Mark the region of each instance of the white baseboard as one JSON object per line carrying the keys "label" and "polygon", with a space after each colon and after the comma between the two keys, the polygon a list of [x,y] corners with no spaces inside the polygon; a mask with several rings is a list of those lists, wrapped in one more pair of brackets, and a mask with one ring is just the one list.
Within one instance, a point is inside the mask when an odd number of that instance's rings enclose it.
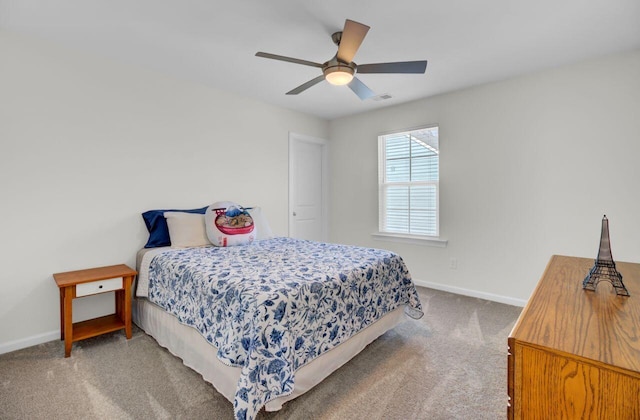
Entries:
{"label": "white baseboard", "polygon": [[[524,307],[527,301],[526,300],[498,295],[436,283],[414,279],[414,284],[418,286],[439,290],[461,295],[484,299],[515,306]],[[6,343],[0,344],[0,354],[2,354],[36,345],[55,340],[60,339],[60,331],[57,330]]]}
{"label": "white baseboard", "polygon": [[0,343],[0,354],[2,354],[29,347],[44,343],[51,341],[60,339],[60,330],[56,330],[41,334],[32,336],[17,340],[6,343]]}
{"label": "white baseboard", "polygon": [[415,279],[413,279],[415,285],[448,292],[461,295],[484,299],[515,306],[523,307],[527,304],[527,300],[492,294],[469,289],[462,288]]}

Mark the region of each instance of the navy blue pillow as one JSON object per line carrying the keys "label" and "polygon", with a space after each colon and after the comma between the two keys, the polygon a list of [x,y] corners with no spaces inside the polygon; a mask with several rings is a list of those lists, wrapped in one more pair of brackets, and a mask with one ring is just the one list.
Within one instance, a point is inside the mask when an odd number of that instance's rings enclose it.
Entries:
{"label": "navy blue pillow", "polygon": [[141,213],[149,233],[149,238],[144,248],[153,248],[157,247],[170,246],[171,244],[167,223],[164,217],[164,212],[180,212],[200,214],[205,214],[208,206],[202,207],[204,208],[185,210],[151,210]]}

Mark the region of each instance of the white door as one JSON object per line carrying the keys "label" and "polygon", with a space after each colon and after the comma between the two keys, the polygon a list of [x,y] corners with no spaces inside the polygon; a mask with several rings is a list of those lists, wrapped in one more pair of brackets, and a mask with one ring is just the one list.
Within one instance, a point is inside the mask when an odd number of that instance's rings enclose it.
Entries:
{"label": "white door", "polygon": [[321,139],[317,139],[293,133],[290,133],[289,140],[289,236],[294,238],[321,241],[327,241],[327,198],[328,185],[327,142]]}

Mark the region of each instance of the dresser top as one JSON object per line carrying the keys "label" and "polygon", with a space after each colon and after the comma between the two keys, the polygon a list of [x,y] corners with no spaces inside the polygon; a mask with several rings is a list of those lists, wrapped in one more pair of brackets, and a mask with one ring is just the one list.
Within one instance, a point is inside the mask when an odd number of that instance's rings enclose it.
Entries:
{"label": "dresser top", "polygon": [[594,259],[559,256],[555,255],[550,260],[543,276],[530,298],[510,336],[518,342],[553,351],[560,354],[564,353],[640,374],[640,264],[616,262],[616,268],[623,277],[623,282],[631,296],[627,297],[617,296],[611,284],[607,281],[600,281],[595,292],[582,289],[582,283],[595,263]]}

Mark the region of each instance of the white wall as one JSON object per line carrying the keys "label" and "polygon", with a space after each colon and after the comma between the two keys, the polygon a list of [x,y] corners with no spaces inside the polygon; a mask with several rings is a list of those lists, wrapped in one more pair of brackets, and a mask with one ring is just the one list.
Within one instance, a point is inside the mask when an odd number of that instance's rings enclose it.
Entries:
{"label": "white wall", "polygon": [[[3,204],[0,220],[0,352],[56,338],[59,330],[58,293],[51,273],[124,262],[133,265],[136,251],[147,241],[140,213],[150,208],[202,206],[223,198],[263,207],[276,234],[287,233],[287,140],[289,131],[331,139],[331,241],[393,249],[403,256],[417,282],[431,282],[447,288],[491,298],[522,301],[531,293],[551,253],[596,257],[602,213],[610,217],[613,257],[621,261],[640,261],[640,198],[637,186],[640,175],[640,51],[616,55],[334,121],[326,121],[126,65],[80,54],[0,31],[0,196]],[[450,241],[446,249],[376,241],[369,235],[377,229],[377,134],[417,126],[438,122],[441,136],[441,234]],[[73,307],[81,318],[106,309],[107,301],[90,298]],[[458,269],[449,270],[449,258],[458,258]]]}
{"label": "white wall", "polygon": [[[145,244],[147,235],[140,213],[151,208],[193,208],[228,199],[248,205],[261,205],[276,234],[287,235],[288,132],[294,132],[327,139],[328,125],[326,121],[143,70],[128,65],[79,54],[5,32],[0,32],[0,196],[3,202],[0,220],[0,352],[56,338],[59,333],[59,299],[52,273],[120,263],[135,264],[135,252]],[[113,307],[112,299],[89,298],[74,302],[75,321]]]}
{"label": "white wall", "polygon": [[[596,258],[602,215],[608,214],[614,260],[640,262],[640,50],[495,83],[481,86],[390,108],[336,120],[330,123],[332,179],[331,241],[392,249],[404,257],[416,282],[436,283],[442,288],[514,303],[522,303],[531,293],[552,254],[558,254]],[[441,236],[449,241],[447,248],[392,243],[373,240],[370,234],[377,230],[377,137],[379,133],[410,128],[433,123],[440,125],[441,165]],[[457,270],[449,269],[450,257],[458,260]]]}

